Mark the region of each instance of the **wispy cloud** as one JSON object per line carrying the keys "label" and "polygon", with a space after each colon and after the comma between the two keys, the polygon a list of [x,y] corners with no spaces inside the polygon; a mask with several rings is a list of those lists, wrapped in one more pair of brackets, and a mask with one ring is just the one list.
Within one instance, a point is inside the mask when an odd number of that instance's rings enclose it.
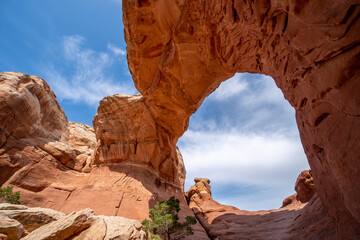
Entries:
{"label": "wispy cloud", "polygon": [[109,43],[107,46],[108,49],[112,51],[115,56],[124,56],[126,55],[126,51],[121,48]]}
{"label": "wispy cloud", "polygon": [[242,134],[238,132],[223,132],[219,131],[209,132],[196,132],[189,130],[183,137],[184,144],[181,149],[187,164],[187,168],[192,170],[201,169],[202,173],[214,177],[216,181],[219,181],[223,183],[234,182],[241,184],[261,184],[265,186],[269,184],[283,184],[283,179],[299,173],[297,169],[295,171],[292,167],[307,165],[304,157],[303,150],[298,138],[288,138],[282,135],[252,135]]}
{"label": "wispy cloud", "polygon": [[243,79],[241,74],[236,74],[235,76],[228,80],[222,83],[221,82],[221,87],[218,88],[211,96],[212,99],[220,101],[226,100],[241,93],[245,90],[246,90],[248,86],[247,82]]}
{"label": "wispy cloud", "polygon": [[53,63],[47,64],[43,71],[46,79],[60,100],[70,100],[96,106],[101,99],[106,96],[117,93],[130,94],[136,93],[136,90],[133,86],[131,79],[115,79],[109,69],[116,61],[118,55],[126,54],[122,49],[118,48],[112,44],[108,45],[109,52],[98,52],[92,49],[84,47],[85,39],[81,36],[76,35],[72,36],[64,36],[63,40],[59,46],[60,57],[67,67],[66,70],[61,70],[61,68]]}
{"label": "wispy cloud", "polygon": [[[294,111],[285,99],[270,77],[258,75],[239,74],[221,85],[206,101],[190,122],[189,131],[184,134],[179,143],[180,149],[183,155],[187,171],[186,188],[192,186],[194,177],[207,177],[212,181],[213,193],[217,200],[225,204],[231,204],[243,209],[252,210],[278,208],[284,198],[294,192],[294,183],[299,173],[303,170],[309,168],[299,137],[295,121]],[[221,190],[224,189],[231,189],[231,193]],[[239,90],[232,90],[232,85]],[[244,196],[243,191],[247,191]],[[220,94],[216,95],[219,90]]]}
{"label": "wispy cloud", "polygon": [[280,106],[288,105],[289,104],[285,101],[282,93],[277,87],[274,83],[274,80],[269,76],[257,74],[241,73],[237,73],[233,77],[222,83],[219,87],[214,93],[209,96],[209,99],[213,101],[222,101],[226,100],[237,101],[237,104],[248,108],[251,107],[256,107],[263,104],[276,104]]}

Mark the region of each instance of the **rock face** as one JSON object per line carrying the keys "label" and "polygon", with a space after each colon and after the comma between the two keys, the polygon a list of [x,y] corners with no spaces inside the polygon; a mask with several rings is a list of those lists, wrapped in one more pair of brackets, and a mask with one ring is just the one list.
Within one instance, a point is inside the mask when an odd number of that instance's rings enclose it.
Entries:
{"label": "rock face", "polygon": [[[234,207],[223,205],[212,199],[209,179],[200,178],[196,178],[195,183],[186,194],[190,207],[194,212],[201,225],[205,228],[211,239],[275,239],[336,239],[334,227],[335,225],[333,220],[325,210],[317,195],[313,195],[309,204],[305,204],[310,200],[302,202],[295,197],[293,202],[285,207],[276,210],[260,211],[248,211],[240,210]],[[304,176],[309,174],[309,170],[305,170],[299,176],[295,186],[299,186],[299,179],[303,179]]]}
{"label": "rock face", "polygon": [[294,205],[309,202],[316,192],[313,179],[311,172],[311,170],[305,170],[300,173],[300,174],[297,179],[295,184],[295,188],[296,194],[294,194],[288,197],[283,201],[283,206],[282,204],[281,208],[285,207],[289,205]]}
{"label": "rock face", "polygon": [[238,72],[262,73],[272,76],[285,97],[296,110],[296,118],[302,141],[312,172],[319,197],[331,216],[336,220],[338,238],[352,238],[360,234],[360,188],[355,183],[360,181],[360,149],[357,144],[360,134],[360,113],[359,48],[360,35],[359,4],[356,0],[345,1],[315,0],[304,1],[252,0],[219,1],[213,0],[152,0],[142,1],[128,0],[123,2],[123,17],[129,67],[137,88],[143,95],[145,103],[158,125],[156,129],[159,139],[164,139],[166,156],[174,153],[177,140],[186,130],[191,114],[195,112],[205,98],[218,87],[220,83]]}
{"label": "rock face", "polygon": [[[17,240],[21,238],[25,233],[24,228],[18,221],[14,220],[2,215],[0,215],[0,234],[2,234],[6,236],[7,238],[7,240]],[[4,237],[0,235],[2,238]]]}
{"label": "rock face", "polygon": [[[24,206],[4,204],[0,204],[0,234],[5,234],[9,240],[15,239],[34,240],[52,240],[56,239],[61,240],[65,239],[78,240],[105,240],[122,239],[145,240],[146,236],[145,232],[141,230],[141,224],[137,221],[120,217],[115,217],[95,216],[91,209],[87,209],[77,212],[73,212],[68,215],[50,209],[36,208],[29,208]],[[23,212],[23,217],[19,220],[20,212]],[[34,226],[38,224],[38,228],[29,228],[29,226]],[[24,233],[24,226],[27,231],[27,233]],[[15,215],[13,211],[19,211]],[[24,222],[24,215],[26,219]]]}
{"label": "rock face", "polygon": [[[171,195],[181,200],[181,217],[194,214],[187,206],[183,193],[183,185],[185,177],[185,170],[180,152],[175,147],[175,153],[165,162],[158,161],[165,154],[161,150],[161,141],[151,139],[158,139],[153,129],[156,123],[151,121],[150,113],[146,109],[141,96],[126,96],[116,95],[107,97],[102,101],[97,115],[94,120],[95,131],[90,127],[83,124],[68,122],[53,93],[46,83],[40,78],[19,73],[0,73],[1,92],[0,113],[0,183],[4,186],[13,185],[15,191],[21,191],[21,198],[26,205],[44,207],[68,213],[90,207],[98,214],[113,216],[121,216],[141,221],[147,217],[149,208],[154,206],[157,201],[168,199]],[[199,223],[194,229],[197,233],[194,237],[201,239],[208,238]],[[25,117],[29,112],[35,115],[29,119]],[[47,128],[48,122],[54,122],[54,126]],[[18,99],[15,106],[13,98]],[[11,120],[8,116],[15,116]]]}
{"label": "rock face", "polygon": [[[1,174],[0,183],[3,184],[5,180],[14,177],[13,182],[22,181],[13,175],[17,170],[27,165],[33,165],[37,164],[42,165],[42,160],[50,162],[56,160],[54,164],[65,166],[79,172],[85,172],[90,170],[91,158],[96,141],[94,131],[83,124],[68,122],[66,117],[62,109],[59,105],[54,94],[45,81],[37,77],[19,73],[8,73],[4,72],[0,74],[0,131],[0,172]],[[36,191],[40,189],[33,189],[30,185],[23,188]],[[31,171],[31,166],[27,171]]]}
{"label": "rock face", "polygon": [[166,139],[159,138],[157,130],[158,125],[141,95],[130,96],[118,94],[106,97],[102,100],[93,121],[97,139],[97,144],[95,154],[94,163],[99,165],[110,163],[118,163],[135,165],[148,169],[156,174],[160,180],[170,182],[182,189],[184,182],[186,173],[180,152],[176,150],[169,155],[163,147],[167,146]]}
{"label": "rock face", "polygon": [[28,208],[27,206],[2,203],[0,206],[0,215],[2,215],[17,221],[22,224],[24,228],[27,232],[31,232],[36,229],[42,226],[51,222],[56,221],[65,216],[65,214],[51,209],[43,208]]}

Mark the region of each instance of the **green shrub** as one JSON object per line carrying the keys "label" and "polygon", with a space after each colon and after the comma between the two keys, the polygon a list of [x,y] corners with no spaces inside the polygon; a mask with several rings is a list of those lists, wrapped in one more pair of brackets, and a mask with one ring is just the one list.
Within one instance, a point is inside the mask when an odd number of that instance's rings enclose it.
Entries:
{"label": "green shrub", "polygon": [[142,223],[145,231],[152,233],[149,239],[156,240],[160,240],[161,238],[169,240],[174,239],[172,240],[184,239],[186,235],[192,235],[193,233],[191,226],[197,223],[196,218],[191,216],[186,216],[186,221],[182,223],[178,222],[179,218],[178,213],[180,210],[179,203],[181,202],[173,196],[166,201],[160,201],[156,204],[154,208],[149,210],[149,218],[152,220],[145,219]]}
{"label": "green shrub", "polygon": [[0,203],[3,202],[5,202],[13,204],[22,204],[22,202],[20,199],[20,191],[13,193],[13,186],[9,186],[5,188],[0,188]]}

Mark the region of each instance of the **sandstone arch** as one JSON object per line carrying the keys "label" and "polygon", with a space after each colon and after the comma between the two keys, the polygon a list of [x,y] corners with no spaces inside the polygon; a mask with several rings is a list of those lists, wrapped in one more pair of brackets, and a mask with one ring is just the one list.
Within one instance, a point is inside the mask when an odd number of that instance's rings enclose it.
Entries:
{"label": "sandstone arch", "polygon": [[360,60],[359,47],[359,3],[355,1],[310,1],[252,0],[237,1],[173,0],[129,0],[123,2],[124,21],[129,65],[136,87],[143,94],[145,103],[156,124],[156,133],[161,145],[162,157],[159,169],[160,174],[174,181],[177,174],[167,175],[170,169],[177,169],[174,163],[176,142],[186,129],[190,115],[195,112],[205,98],[222,82],[237,72],[263,73],[272,76],[285,97],[296,110],[296,118],[304,148],[310,164],[319,196],[331,216],[336,219],[338,234],[359,234],[360,216],[360,189],[355,183],[360,181],[360,149],[358,144],[360,133],[360,97],[359,64]]}
{"label": "sandstone arch", "polygon": [[[0,182],[4,185],[15,185],[16,191],[20,190],[25,203],[34,206],[50,207],[65,212],[91,207],[97,214],[116,215],[142,220],[146,216],[151,201],[166,199],[172,195],[182,199],[183,215],[191,215],[191,210],[187,207],[182,188],[185,172],[180,154],[176,151],[176,142],[186,129],[190,115],[195,112],[202,102],[220,83],[238,72],[264,73],[273,77],[287,99],[296,110],[296,117],[304,148],[309,160],[319,198],[313,199],[303,209],[289,215],[284,212],[291,224],[283,225],[280,231],[271,228],[276,236],[286,239],[301,239],[316,238],[333,227],[334,219],[337,224],[338,239],[351,239],[359,235],[360,223],[360,189],[357,185],[360,177],[360,149],[358,144],[360,135],[359,56],[359,3],[355,1],[306,0],[302,1],[262,0],[123,0],[123,7],[129,66],[137,88],[143,94],[134,96],[115,95],[104,98],[94,119],[94,130],[89,127],[68,122],[52,91],[43,80],[37,77],[18,73],[1,73],[0,130]],[[196,239],[207,239],[206,232],[198,225]],[[299,236],[309,226],[320,226],[315,232],[311,231]],[[252,228],[251,232],[257,234],[258,228]],[[262,226],[268,235],[269,227]],[[274,220],[269,213],[267,220]],[[328,219],[328,212],[333,219]]]}

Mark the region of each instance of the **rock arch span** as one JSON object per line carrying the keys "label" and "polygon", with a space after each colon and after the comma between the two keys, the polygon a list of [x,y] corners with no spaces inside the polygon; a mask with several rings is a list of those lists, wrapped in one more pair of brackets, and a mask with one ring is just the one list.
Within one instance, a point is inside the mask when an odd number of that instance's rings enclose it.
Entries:
{"label": "rock arch span", "polygon": [[[331,216],[336,219],[339,232],[357,232],[360,220],[360,208],[359,204],[360,188],[355,184],[360,178],[358,138],[360,134],[360,96],[357,92],[360,88],[359,73],[359,4],[355,1],[280,1],[276,0],[212,1],[185,0],[181,1],[149,0],[140,1],[123,1],[124,20],[129,66],[137,89],[143,94],[144,100],[151,114],[156,121],[156,131],[163,144],[162,150],[167,159],[163,159],[165,168],[175,167],[170,164],[177,140],[186,130],[190,115],[195,112],[205,98],[222,82],[238,72],[262,73],[272,76],[285,97],[296,110],[296,118],[305,151],[312,169],[319,196]],[[170,172],[161,168],[159,172]]]}
{"label": "rock arch span", "polygon": [[[272,76],[285,97],[296,110],[296,118],[304,148],[309,161],[319,197],[288,219],[292,223],[278,230],[271,228],[277,236],[290,239],[301,238],[302,229],[320,222],[320,229],[306,234],[305,238],[317,238],[318,234],[334,228],[331,222],[336,222],[337,238],[342,239],[352,239],[360,234],[360,189],[357,185],[360,179],[359,161],[360,157],[359,138],[360,134],[359,27],[359,3],[355,1],[308,0],[304,1],[260,0],[123,0],[125,32],[129,65],[135,84],[141,95],[130,96],[122,95],[109,96],[103,99],[94,120],[94,130],[84,125],[68,122],[52,91],[41,78],[18,73],[0,73],[0,181],[2,185],[14,185],[16,190],[20,190],[25,204],[52,208],[66,212],[91,207],[97,214],[118,215],[140,220],[146,217],[148,209],[155,201],[174,195],[182,200],[183,216],[191,214],[183,194],[183,184],[185,172],[181,157],[176,148],[176,142],[187,128],[189,118],[199,107],[204,99],[224,81],[238,72],[263,73]],[[205,231],[198,226],[196,239],[206,239]],[[265,232],[270,229],[263,225]]]}

